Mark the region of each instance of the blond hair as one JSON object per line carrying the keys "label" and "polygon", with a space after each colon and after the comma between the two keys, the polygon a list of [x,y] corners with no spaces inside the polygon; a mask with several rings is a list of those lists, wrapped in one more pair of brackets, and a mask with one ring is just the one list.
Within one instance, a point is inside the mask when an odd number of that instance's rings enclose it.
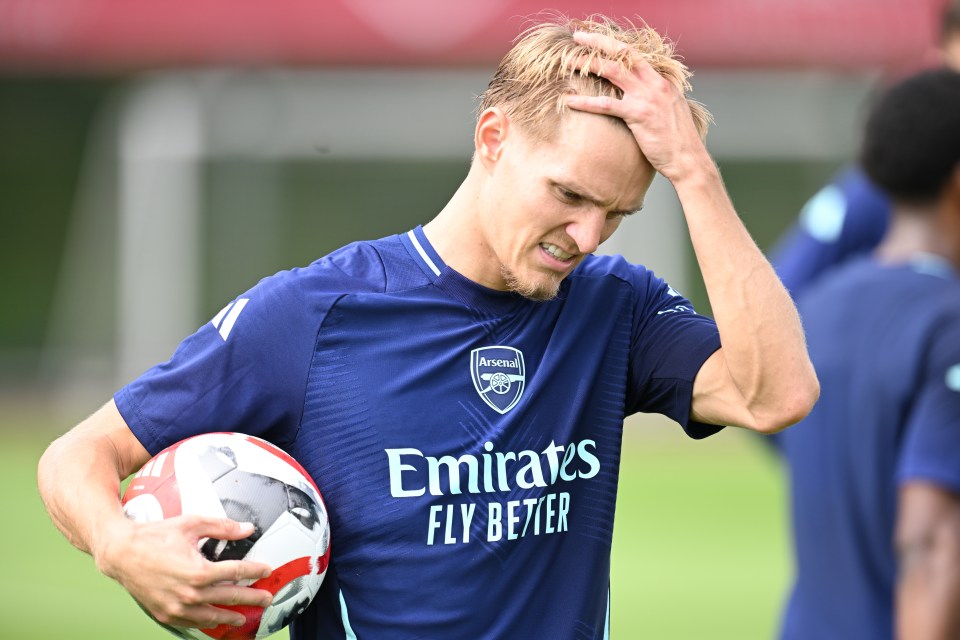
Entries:
{"label": "blond hair", "polygon": [[[559,14],[549,14],[543,21],[524,30],[516,39],[514,45],[501,61],[486,90],[479,98],[478,114],[491,107],[501,107],[513,121],[539,137],[550,138],[561,116],[569,109],[564,99],[566,95],[576,94],[622,98],[623,91],[607,79],[584,70],[592,58],[601,57],[622,65],[628,70],[637,54],[685,95],[690,89],[690,70],[676,57],[674,45],[647,25],[638,27],[628,20],[621,24],[603,15],[594,14],[582,20],[569,18]],[[576,43],[572,35],[577,31],[603,34],[629,46],[612,59],[597,49]],[[712,117],[702,104],[686,97],[700,138],[705,138]]]}

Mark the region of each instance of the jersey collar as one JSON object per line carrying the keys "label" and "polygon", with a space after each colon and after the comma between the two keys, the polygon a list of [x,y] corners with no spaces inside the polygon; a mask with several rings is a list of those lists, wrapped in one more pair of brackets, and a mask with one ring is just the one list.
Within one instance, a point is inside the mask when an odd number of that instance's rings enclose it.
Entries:
{"label": "jersey collar", "polygon": [[438,254],[427,239],[422,227],[418,225],[417,227],[407,232],[401,239],[410,252],[415,261],[430,279],[434,280],[441,275],[446,266]]}
{"label": "jersey collar", "polygon": [[956,276],[956,272],[952,265],[944,257],[930,253],[922,252],[915,255],[910,261],[910,266],[914,271],[944,278],[951,278]]}
{"label": "jersey collar", "polygon": [[399,237],[411,256],[428,278],[438,287],[454,298],[475,310],[495,315],[501,315],[510,312],[524,304],[536,304],[515,293],[490,289],[473,281],[446,265],[428,240],[420,225]]}

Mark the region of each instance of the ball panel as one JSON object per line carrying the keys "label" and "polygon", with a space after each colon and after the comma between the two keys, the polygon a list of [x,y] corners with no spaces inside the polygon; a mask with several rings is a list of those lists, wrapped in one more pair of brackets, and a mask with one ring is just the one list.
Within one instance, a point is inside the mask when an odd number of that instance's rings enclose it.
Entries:
{"label": "ball panel", "polygon": [[[142,521],[157,520],[181,515],[182,511],[181,499],[173,464],[170,459],[175,453],[176,445],[166,449],[153,458],[133,477],[124,494],[123,500],[128,516],[136,512],[135,520]],[[152,496],[160,509],[160,513],[155,512],[146,500],[139,500],[143,496]]]}
{"label": "ball panel", "polygon": [[237,467],[231,444],[222,442],[222,438],[209,439],[199,436],[184,441],[175,453],[174,468],[178,482],[184,489],[181,493],[182,513],[188,514],[202,515],[221,518],[227,517],[213,484],[213,479]]}
{"label": "ball panel", "polygon": [[325,561],[321,574],[316,573],[317,564],[310,558],[305,557],[297,559],[275,568],[271,576],[258,580],[249,586],[269,591],[276,596],[274,602],[266,608],[242,605],[221,607],[243,614],[247,620],[240,628],[224,624],[212,629],[197,630],[209,637],[224,640],[246,640],[265,637],[278,631],[287,625],[308,606],[319,589],[326,567]]}
{"label": "ball panel", "polygon": [[304,612],[318,591],[323,575],[308,575],[295,578],[285,584],[275,596],[273,603],[263,611],[259,628],[256,637],[261,638],[269,636],[290,624],[292,620]]}
{"label": "ball panel", "polygon": [[307,480],[314,490],[318,498],[322,502],[320,495],[320,490],[311,477],[301,465],[298,461],[281,449],[269,442],[253,436],[247,436],[248,440],[253,444],[260,447],[284,461],[298,473],[303,478]]}

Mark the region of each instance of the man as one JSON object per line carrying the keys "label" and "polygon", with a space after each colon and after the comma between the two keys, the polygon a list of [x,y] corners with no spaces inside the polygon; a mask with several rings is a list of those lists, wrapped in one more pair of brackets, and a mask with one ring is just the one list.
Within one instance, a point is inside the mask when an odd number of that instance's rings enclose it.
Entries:
{"label": "man", "polygon": [[[292,628],[293,638],[505,637],[600,638],[608,632],[610,551],[623,417],[638,411],[665,412],[698,438],[731,424],[771,433],[805,416],[819,392],[792,301],[738,219],[702,141],[708,117],[703,107],[685,98],[688,73],[657,33],[599,19],[540,24],[525,32],[501,63],[480,104],[472,164],[462,186],[432,221],[405,234],[343,248],[309,266],[267,278],[232,304],[229,311],[185,341],[170,362],[152,369],[49,448],[39,466],[40,489],[52,518],[74,544],[92,555],[101,571],[117,580],[159,621],[179,627],[242,623],[241,616],[213,605],[227,603],[266,604],[270,594],[228,582],[263,575],[267,568],[250,562],[203,562],[195,551],[198,537],[242,538],[250,532],[236,523],[189,517],[148,524],[128,523],[117,505],[118,482],[169,443],[202,431],[231,430],[257,434],[287,449],[314,476],[326,498],[332,526],[332,560],[318,598]],[[676,186],[716,314],[716,323],[695,313],[686,299],[641,267],[592,253],[642,201],[656,170]]]}
{"label": "man", "polygon": [[[795,298],[821,275],[850,258],[865,255],[875,248],[886,232],[890,216],[890,202],[886,195],[870,182],[859,166],[851,166],[846,168],[828,185],[811,198],[802,209],[799,219],[773,250],[771,259],[784,284]],[[945,6],[941,17],[938,48],[940,61],[951,68],[960,70],[960,0],[952,0]]]}
{"label": "man", "polygon": [[821,400],[801,425],[779,435],[790,475],[797,576],[784,618],[782,639],[891,638],[960,638],[960,284],[956,269],[960,267],[960,73],[940,69],[912,77],[891,89],[876,105],[867,123],[860,161],[870,179],[888,194],[894,206],[890,231],[873,255],[849,262],[810,287],[799,299],[812,357],[823,386]]}

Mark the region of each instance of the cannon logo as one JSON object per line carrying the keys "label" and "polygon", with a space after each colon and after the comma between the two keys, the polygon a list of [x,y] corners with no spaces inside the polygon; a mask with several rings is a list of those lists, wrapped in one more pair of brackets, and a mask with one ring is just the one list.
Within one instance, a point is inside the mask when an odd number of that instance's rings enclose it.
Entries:
{"label": "cannon logo", "polygon": [[521,399],[525,384],[525,366],[522,352],[514,348],[505,346],[490,346],[472,350],[470,369],[471,377],[476,390],[486,404],[501,414],[507,414]]}

